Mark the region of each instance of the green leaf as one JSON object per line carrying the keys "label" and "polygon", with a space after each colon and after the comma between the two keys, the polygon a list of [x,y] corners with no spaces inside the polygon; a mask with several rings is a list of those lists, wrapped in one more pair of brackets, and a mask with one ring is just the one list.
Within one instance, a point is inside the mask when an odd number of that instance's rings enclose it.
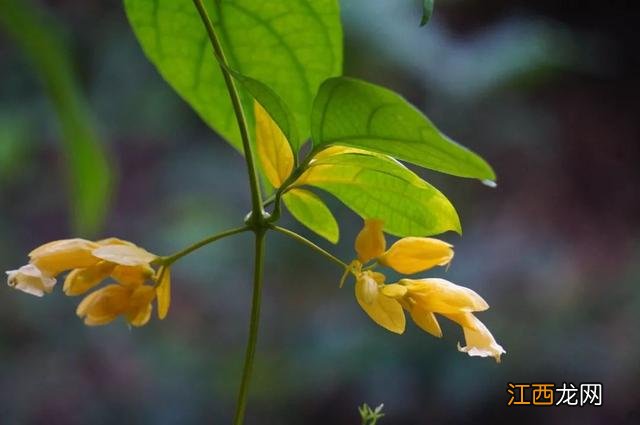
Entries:
{"label": "green leaf", "polygon": [[384,231],[399,236],[424,236],[438,234],[450,230],[461,233],[460,221],[454,207],[442,193],[398,162],[389,157],[359,153],[348,153],[329,156],[313,162],[297,184],[318,187],[332,194],[363,218],[376,218],[384,221]]}
{"label": "green leaf", "polygon": [[434,4],[434,0],[423,0],[423,13],[421,21],[420,26],[423,26],[427,24],[431,18],[433,14]]}
{"label": "green leaf", "polygon": [[[206,0],[205,5],[214,25],[231,68],[244,76],[261,82],[278,94],[290,109],[297,123],[301,140],[309,136],[308,120],[314,96],[321,82],[328,77],[340,74],[342,63],[342,32],[337,0]],[[237,148],[241,147],[241,140],[223,78],[199,15],[191,0],[124,0],[128,18],[145,53],[169,84],[191,105],[204,121]],[[252,104],[247,96],[243,96],[243,104],[251,130],[253,122]],[[271,106],[263,104],[271,113]],[[274,116],[280,126],[278,114]]]}
{"label": "green leaf", "polygon": [[44,86],[56,113],[61,132],[64,155],[68,165],[73,232],[89,237],[97,235],[103,225],[111,195],[112,176],[102,142],[97,131],[86,100],[77,82],[78,80],[69,52],[70,48],[66,43],[58,25],[43,13],[41,6],[37,6],[26,0],[0,0],[0,25],[6,30],[33,65]]}
{"label": "green leaf", "polygon": [[355,79],[339,77],[327,80],[321,87],[314,103],[311,121],[312,138],[316,148],[333,145],[341,145],[362,148],[381,153],[434,170],[462,177],[476,178],[483,180],[495,180],[495,174],[489,165],[479,156],[445,136],[420,112],[399,95],[387,89]]}
{"label": "green leaf", "polygon": [[337,221],[330,210],[322,200],[316,195],[310,191],[298,188],[294,188],[284,194],[282,199],[290,213],[301,223],[319,235],[333,243],[337,243],[339,239],[339,229]]}

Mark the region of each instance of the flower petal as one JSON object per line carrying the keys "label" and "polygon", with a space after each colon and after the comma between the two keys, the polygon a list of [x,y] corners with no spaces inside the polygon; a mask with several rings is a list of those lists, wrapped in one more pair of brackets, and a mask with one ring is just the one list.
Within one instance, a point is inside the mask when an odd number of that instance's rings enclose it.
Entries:
{"label": "flower petal", "polygon": [[[463,326],[464,336],[465,336],[466,346],[463,347],[458,344],[458,351],[465,352],[471,356],[492,357],[499,363],[501,359],[501,355],[506,353],[502,346],[497,343],[491,333],[485,325],[471,313],[466,313],[458,315],[451,315],[451,319],[459,323],[468,323],[472,326]],[[455,317],[457,316],[467,316],[465,317]]]}
{"label": "flower petal", "polygon": [[427,332],[436,337],[442,337],[442,331],[438,322],[435,316],[432,312],[426,311],[419,307],[415,306],[409,310],[411,316],[414,322],[422,329]]}
{"label": "flower petal", "polygon": [[407,287],[399,284],[390,284],[388,285],[384,285],[381,290],[382,294],[388,297],[396,299],[402,298],[406,295],[408,291]]}
{"label": "flower petal", "polygon": [[132,266],[116,265],[111,273],[111,277],[115,279],[119,283],[125,286],[134,287],[140,286],[153,276],[154,270],[147,264],[142,264],[144,265]]}
{"label": "flower petal", "polygon": [[438,239],[418,237],[407,237],[399,240],[392,245],[378,260],[379,263],[391,267],[396,271],[403,274],[412,274],[427,270],[435,266],[440,266],[448,264],[454,256],[454,252],[451,245]]}
{"label": "flower petal", "polygon": [[152,302],[156,295],[155,287],[148,285],[144,285],[136,288],[133,292],[129,301],[129,307],[126,316],[128,322],[133,326],[137,327],[145,325],[150,319],[152,311]]}
{"label": "flower petal", "polygon": [[28,264],[16,270],[7,271],[7,283],[9,286],[35,296],[42,297],[46,293],[51,293],[56,282],[56,279],[43,274],[41,270],[31,264]]}
{"label": "flower petal", "polygon": [[409,291],[409,295],[423,310],[438,313],[455,313],[487,310],[489,306],[483,298],[474,291],[470,289],[439,278],[415,279],[403,279],[399,282],[406,285]]}
{"label": "flower petal", "polygon": [[92,253],[94,256],[103,260],[126,266],[135,266],[148,265],[158,257],[141,248],[136,246],[117,244],[112,244],[110,245],[105,245],[93,250]]}
{"label": "flower petal", "polygon": [[82,239],[65,239],[51,242],[41,246],[32,251],[29,255],[32,263],[45,274],[49,276],[55,276],[64,271],[79,268],[85,268],[95,265],[99,260],[92,255],[92,251],[99,246],[96,243]]}
{"label": "flower petal", "polygon": [[165,318],[168,312],[170,306],[171,296],[171,283],[170,268],[167,267],[160,270],[159,275],[160,280],[156,290],[158,309],[158,316],[161,320]]}
{"label": "flower petal", "polygon": [[402,307],[398,301],[394,299],[377,292],[373,295],[371,301],[362,296],[363,292],[362,286],[367,284],[366,280],[359,278],[356,282],[356,299],[363,310],[368,314],[371,319],[379,325],[392,332],[400,334],[404,332],[406,323],[404,313]]}
{"label": "flower petal", "polygon": [[96,286],[110,275],[115,266],[115,264],[104,261],[100,261],[96,265],[86,268],[76,269],[69,273],[64,282],[63,290],[67,296],[72,296],[79,295]]}
{"label": "flower petal", "polygon": [[355,244],[355,249],[360,262],[365,263],[380,256],[384,253],[386,247],[386,243],[383,231],[383,221],[376,219],[365,219],[363,228],[356,237]]}
{"label": "flower petal", "polygon": [[131,296],[131,290],[121,285],[116,284],[112,284],[93,292],[84,298],[77,308],[76,313],[79,317],[84,318],[85,324],[91,326],[107,324],[112,321],[118,316],[126,312],[129,307],[129,300]]}

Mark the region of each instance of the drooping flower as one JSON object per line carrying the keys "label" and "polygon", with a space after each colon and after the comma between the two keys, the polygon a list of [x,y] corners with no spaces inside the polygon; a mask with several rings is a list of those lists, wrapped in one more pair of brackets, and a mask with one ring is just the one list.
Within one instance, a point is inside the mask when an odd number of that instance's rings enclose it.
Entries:
{"label": "drooping flower", "polygon": [[463,329],[467,346],[459,347],[459,351],[467,352],[470,356],[493,357],[499,362],[501,354],[505,353],[504,349],[497,343],[485,325],[471,313],[486,310],[490,307],[483,298],[473,290],[439,278],[428,278],[426,279],[401,279],[398,283],[385,286],[381,290],[384,295],[396,299],[410,314],[414,322],[425,331],[437,337],[442,337],[442,332],[435,314],[440,314],[459,324]]}
{"label": "drooping flower", "polygon": [[413,274],[430,268],[449,264],[454,255],[452,246],[440,240],[431,238],[408,237],[398,240],[387,251],[383,230],[383,223],[379,220],[365,220],[364,227],[356,238],[355,247],[358,259],[353,261],[350,266],[350,272],[356,277],[355,292],[358,303],[371,319],[381,326],[395,333],[403,333],[405,328],[404,310],[408,311],[413,320],[420,328],[437,337],[442,337],[442,331],[435,315],[439,314],[461,325],[465,336],[466,346],[462,347],[458,345],[459,350],[472,356],[493,357],[499,362],[504,350],[496,341],[484,324],[474,316],[473,312],[484,311],[490,307],[485,300],[473,290],[439,278],[417,279],[402,279],[397,283],[385,284],[385,276],[381,273],[362,268],[365,263],[375,259],[379,265],[387,266],[402,274]]}
{"label": "drooping flower", "polygon": [[78,315],[84,318],[87,325],[97,325],[109,323],[118,316],[124,316],[132,326],[141,326],[148,322],[152,309],[152,301],[158,297],[158,315],[161,319],[165,317],[168,311],[170,300],[170,272],[168,267],[162,267],[156,272],[153,267],[158,257],[130,242],[115,238],[109,238],[94,242],[82,239],[70,239],[51,242],[37,248],[30,253],[30,263],[18,269],[7,272],[9,285],[25,292],[38,296],[52,292],[57,275],[70,270],[64,281],[63,290],[67,296],[81,295],[96,287],[109,278],[116,282],[93,292],[84,298],[77,310]]}

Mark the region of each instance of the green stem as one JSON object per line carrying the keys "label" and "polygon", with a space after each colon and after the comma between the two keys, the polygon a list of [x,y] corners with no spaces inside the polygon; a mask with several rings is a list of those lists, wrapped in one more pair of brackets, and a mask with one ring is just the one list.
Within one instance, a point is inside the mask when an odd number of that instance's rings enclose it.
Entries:
{"label": "green stem", "polygon": [[249,226],[244,226],[242,227],[234,228],[214,235],[206,238],[170,256],[162,258],[160,261],[163,265],[169,266],[179,259],[204,246],[226,237],[250,230]]}
{"label": "green stem", "polygon": [[253,219],[262,220],[263,211],[260,188],[257,171],[250,142],[248,127],[246,119],[237,88],[233,79],[228,70],[229,69],[228,62],[216,33],[212,22],[203,4],[202,0],[193,0],[196,7],[206,28],[210,40],[217,58],[216,59],[221,61],[220,67],[234,110],[241,137],[245,159],[247,166],[252,199],[252,207]]}
{"label": "green stem", "polygon": [[347,269],[349,266],[345,263],[333,255],[317,245],[311,241],[296,233],[280,226],[272,225],[271,228],[276,231],[285,235],[299,242],[308,246],[326,257],[337,264],[339,264],[342,268]]}
{"label": "green stem", "polygon": [[234,425],[241,425],[243,424],[248,392],[252,373],[256,349],[259,325],[262,285],[262,277],[264,254],[264,245],[266,229],[259,229],[256,233],[253,290],[249,335],[246,350],[242,379],[239,390],[234,421]]}

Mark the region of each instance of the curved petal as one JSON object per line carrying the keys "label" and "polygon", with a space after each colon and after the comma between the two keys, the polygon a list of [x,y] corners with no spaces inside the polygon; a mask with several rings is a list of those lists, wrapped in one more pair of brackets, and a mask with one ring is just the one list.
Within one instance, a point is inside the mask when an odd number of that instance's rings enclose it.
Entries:
{"label": "curved petal", "polygon": [[386,243],[383,231],[383,223],[381,220],[373,219],[365,219],[363,228],[356,237],[355,244],[355,249],[360,262],[365,263],[376,258],[384,253],[386,247]]}
{"label": "curved petal", "polygon": [[155,260],[158,257],[139,247],[135,246],[119,244],[108,245],[102,246],[92,251],[92,255],[103,260],[126,266],[137,266],[146,265]]}
{"label": "curved petal", "polygon": [[384,285],[381,290],[382,294],[390,298],[399,299],[403,297],[407,294],[408,290],[406,286],[398,284],[390,284],[388,285]]}
{"label": "curved petal", "polygon": [[101,261],[93,266],[86,268],[76,269],[69,273],[64,282],[63,290],[66,295],[70,296],[79,295],[96,286],[110,275],[115,266],[115,264],[104,261]]}
{"label": "curved petal", "polygon": [[403,333],[406,325],[404,313],[400,303],[396,300],[388,297],[378,292],[374,294],[371,300],[367,300],[361,295],[363,292],[362,285],[366,284],[365,280],[359,279],[356,283],[356,299],[363,310],[368,314],[371,319],[379,325],[392,332],[399,334]]}
{"label": "curved petal", "polygon": [[32,263],[45,274],[49,276],[55,276],[64,271],[79,268],[85,268],[95,265],[99,260],[92,255],[92,251],[99,246],[96,243],[82,239],[65,239],[51,242],[41,246],[32,251],[29,255]]}
{"label": "curved petal", "polygon": [[414,322],[422,329],[432,335],[436,337],[442,337],[442,331],[438,322],[434,314],[421,308],[416,306],[409,310],[411,316]]}
{"label": "curved petal", "polygon": [[452,260],[454,253],[451,245],[435,238],[415,237],[405,237],[394,243],[378,260],[379,263],[391,267],[396,271],[403,274],[414,274],[431,268],[435,266],[442,266],[447,264]]}
{"label": "curved petal", "polygon": [[439,278],[429,278],[417,280],[409,279],[404,279],[399,282],[406,285],[409,291],[409,295],[423,310],[439,313],[457,313],[487,310],[489,306],[483,298],[474,291],[470,289]]}
{"label": "curved petal", "polygon": [[84,318],[85,324],[90,326],[106,324],[114,320],[117,316],[126,312],[129,307],[129,300],[131,296],[131,291],[126,287],[116,284],[112,284],[98,290],[90,294],[84,298],[77,308],[76,313],[79,317]]}
{"label": "curved petal", "polygon": [[156,288],[156,292],[158,308],[158,316],[161,320],[165,318],[168,312],[170,306],[171,296],[171,272],[169,267],[160,270],[160,280],[158,285]]}
{"label": "curved petal", "polygon": [[463,328],[466,344],[464,347],[458,344],[458,351],[465,352],[471,356],[492,357],[499,363],[501,359],[501,355],[506,353],[503,347],[496,342],[492,334],[484,324],[471,313],[467,313],[454,316],[466,316],[464,317],[449,317],[459,323],[464,323]]}

